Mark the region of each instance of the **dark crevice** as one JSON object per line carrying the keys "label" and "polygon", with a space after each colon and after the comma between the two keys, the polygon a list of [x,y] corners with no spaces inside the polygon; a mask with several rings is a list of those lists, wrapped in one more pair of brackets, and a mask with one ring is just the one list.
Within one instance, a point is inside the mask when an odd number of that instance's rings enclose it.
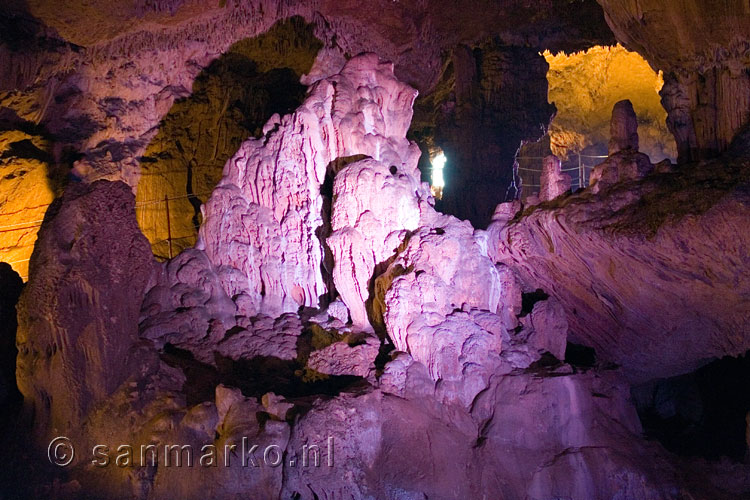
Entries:
{"label": "dark crevice", "polygon": [[522,294],[522,310],[520,316],[521,318],[531,313],[535,304],[538,302],[547,300],[550,296],[541,289],[537,289],[536,291]]}
{"label": "dark crevice", "polygon": [[578,344],[568,342],[566,347],[565,358],[565,362],[571,365],[585,368],[590,367],[594,367],[596,364],[596,354],[593,348]]}
{"label": "dark crevice", "polygon": [[370,386],[362,377],[345,375],[337,376],[312,373],[305,365],[310,352],[340,339],[326,336],[308,329],[300,338],[298,349],[300,354],[296,359],[286,360],[271,356],[258,356],[251,359],[235,360],[216,354],[214,366],[196,360],[190,351],[166,343],[161,357],[170,366],[180,368],[184,373],[186,380],[182,390],[185,395],[187,404],[192,405],[215,400],[215,388],[220,384],[240,389],[245,397],[260,398],[269,391],[300,404],[303,408],[308,407],[315,397],[332,397],[344,392],[364,390]]}
{"label": "dark crevice", "polygon": [[747,438],[750,415],[750,393],[747,382],[750,378],[750,352],[740,357],[727,357],[714,361],[694,372],[672,378],[655,380],[633,388],[632,393],[646,436],[659,441],[669,450],[682,456],[696,456],[714,460],[726,457],[736,462],[746,461],[748,453]]}

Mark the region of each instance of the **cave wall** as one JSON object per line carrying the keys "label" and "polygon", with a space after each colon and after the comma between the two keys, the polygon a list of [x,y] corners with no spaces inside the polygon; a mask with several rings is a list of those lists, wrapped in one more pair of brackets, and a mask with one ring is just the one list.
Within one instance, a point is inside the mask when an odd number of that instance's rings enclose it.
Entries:
{"label": "cave wall", "polygon": [[592,146],[598,147],[600,154],[606,154],[610,131],[610,118],[615,103],[626,99],[631,101],[637,114],[640,151],[648,154],[654,163],[667,158],[676,159],[676,150],[674,138],[667,128],[667,114],[661,104],[659,93],[663,85],[663,76],[654,71],[639,54],[628,51],[619,44],[611,47],[595,46],[585,51],[571,54],[545,52],[545,58],[551,66],[547,76],[549,83],[549,100],[557,107],[557,113],[550,127],[550,137],[552,152],[559,157],[566,158],[570,152],[581,151]]}
{"label": "cave wall", "polygon": [[417,103],[415,123],[411,131],[418,137],[430,136],[430,145],[440,147],[446,154],[448,162],[444,171],[445,183],[440,209],[472,223],[476,227],[487,226],[497,204],[515,196],[513,167],[518,150],[524,141],[537,141],[542,137],[554,113],[554,107],[547,102],[547,63],[536,49],[505,46],[495,39],[473,48],[463,45],[453,49],[434,94]]}
{"label": "cave wall", "polygon": [[[326,54],[315,78],[327,76],[341,68],[340,60],[370,50],[395,63],[395,75],[426,95],[436,88],[443,66],[442,53],[462,44],[475,47],[489,36],[499,36],[508,46],[545,47],[575,50],[612,37],[598,5],[592,0],[577,3],[572,10],[565,0],[546,0],[542,6],[519,0],[510,1],[500,6],[487,0],[470,11],[448,1],[433,2],[380,0],[363,9],[359,2],[299,2],[231,1],[212,3],[180,0],[119,2],[113,6],[106,1],[64,3],[34,0],[11,2],[0,21],[0,53],[13,70],[0,74],[0,125],[12,131],[33,128],[46,139],[51,157],[41,167],[61,178],[123,180],[137,190],[138,218],[157,255],[168,256],[164,195],[181,198],[172,202],[174,253],[193,243],[202,195],[219,179],[224,162],[242,139],[257,133],[258,126],[274,111],[287,112],[292,102],[283,102],[278,87],[281,82],[299,103],[301,90],[278,72],[288,67],[298,76],[309,69],[310,55],[323,46]],[[20,200],[0,210],[13,214],[11,223],[39,219],[31,214],[37,202]],[[5,258],[14,261],[28,258],[36,233],[36,227],[26,235],[25,250]],[[256,50],[245,53],[238,45],[270,30],[275,31],[256,41]],[[305,21],[288,29],[289,24],[275,23],[298,15]],[[576,16],[586,16],[591,22],[581,26]],[[485,198],[495,201],[494,189],[488,189]],[[260,61],[266,51],[279,57]],[[470,133],[451,132],[456,141]],[[464,121],[473,113],[485,113],[482,109],[462,114]],[[257,66],[254,72],[248,69],[250,59]],[[486,96],[498,92],[487,88],[482,91]],[[466,101],[465,106],[487,104]],[[490,105],[496,114],[501,104]],[[15,171],[24,164],[13,161]],[[336,62],[328,69],[325,59]]]}
{"label": "cave wall", "polygon": [[745,0],[716,1],[682,0],[666,2],[655,0],[632,0],[625,2],[606,0],[598,0],[605,12],[608,23],[620,42],[627,48],[643,55],[655,69],[664,71],[665,83],[661,93],[664,106],[668,113],[668,126],[676,138],[679,161],[688,161],[715,156],[727,149],[737,133],[750,122],[750,65],[748,58],[750,25],[750,6]]}

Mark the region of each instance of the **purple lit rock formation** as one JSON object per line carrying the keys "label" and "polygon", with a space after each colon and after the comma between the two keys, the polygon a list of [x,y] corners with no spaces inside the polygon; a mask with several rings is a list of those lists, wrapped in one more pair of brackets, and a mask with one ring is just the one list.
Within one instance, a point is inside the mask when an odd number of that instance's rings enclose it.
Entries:
{"label": "purple lit rock formation", "polygon": [[[490,255],[517,271],[528,289],[541,288],[558,299],[564,308],[575,340],[595,348],[600,355],[622,366],[624,373],[632,380],[642,381],[689,372],[704,363],[707,358],[738,354],[750,349],[750,308],[743,297],[750,289],[746,270],[750,238],[743,228],[748,214],[747,184],[736,177],[747,170],[745,166],[731,165],[721,171],[715,163],[690,167],[680,172],[649,176],[641,182],[613,185],[602,198],[584,193],[567,202],[565,207],[552,210],[535,210],[517,221],[495,223],[489,233],[500,235]],[[701,191],[693,190],[687,198],[677,186],[684,184],[703,183],[710,188]],[[603,165],[608,170],[610,163],[629,153],[619,151]]]}
{"label": "purple lit rock formation", "polygon": [[549,201],[554,199],[571,189],[571,179],[569,175],[561,172],[561,164],[559,159],[555,155],[551,155],[544,158],[540,184],[541,185],[539,197],[541,201]]}
{"label": "purple lit rock formation", "polygon": [[[650,428],[633,401],[639,384],[694,371],[711,359],[750,351],[748,160],[742,156],[658,169],[638,149],[635,115],[624,102],[614,108],[612,155],[595,169],[593,187],[573,193],[556,157],[546,159],[538,204],[503,203],[513,173],[505,167],[522,141],[541,136],[553,110],[544,97],[542,46],[582,44],[588,32],[554,16],[599,9],[595,2],[480,2],[476,13],[447,2],[378,1],[369,10],[354,2],[228,2],[219,6],[179,0],[121,4],[89,34],[67,4],[52,24],[78,45],[55,45],[52,30],[33,37],[51,44],[14,75],[24,92],[0,94],[1,119],[18,118],[26,129],[39,122],[57,135],[91,126],[65,144],[83,152],[63,158],[76,168],[62,195],[46,212],[19,307],[17,382],[25,401],[17,426],[34,435],[10,474],[35,476],[17,491],[29,498],[177,499],[446,499],[460,498],[714,500],[746,495],[747,465],[677,456],[644,435]],[[188,187],[178,218],[199,234],[195,244],[180,243],[177,256],[157,263],[137,222],[134,187],[141,197],[161,184]],[[233,81],[231,93],[201,87],[214,59],[220,63],[299,92],[298,79],[310,88],[252,126],[244,105],[232,101],[245,80]],[[438,210],[420,169],[420,148],[442,142],[455,163],[458,190],[445,203],[471,219],[493,220],[486,231]],[[85,451],[98,443],[114,449],[125,443],[134,446],[192,446],[194,466],[93,464]],[[274,37],[249,40],[275,53],[301,57],[284,81],[271,78],[287,71],[231,45],[296,13],[306,17],[278,25]],[[68,435],[80,451],[67,469],[38,468],[52,436]],[[214,190],[200,198],[187,178],[231,150]],[[198,106],[197,121],[180,134],[172,107],[203,98],[227,103],[211,113]],[[196,131],[212,147],[199,153],[182,143]],[[227,116],[243,122],[241,142],[225,129]],[[47,0],[33,0],[29,8],[44,18],[52,18]],[[411,126],[418,88],[425,91],[418,126]],[[205,445],[216,450],[210,465],[198,462]],[[247,91],[265,112],[273,99]],[[62,164],[53,155],[34,162],[37,168]],[[85,180],[100,175],[125,178],[132,183]],[[61,76],[59,95],[41,81]],[[293,50],[301,32],[312,45]],[[167,171],[154,167],[171,155]],[[496,24],[515,26],[497,34]],[[245,440],[257,451],[248,457]]]}
{"label": "purple lit rock formation", "polygon": [[[374,54],[350,60],[339,75],[317,82],[302,107],[293,114],[266,124],[264,138],[246,142],[228,163],[221,181],[203,210],[205,222],[201,229],[199,245],[221,276],[222,284],[229,297],[245,294],[246,309],[271,312],[294,311],[300,306],[315,307],[327,292],[321,271],[323,258],[324,202],[320,189],[335,160],[360,155],[372,157],[376,161],[411,173],[415,172],[419,151],[405,139],[411,115],[411,106],[417,92],[394,79],[392,65],[380,63]],[[335,205],[331,228],[335,231],[358,221],[347,219]],[[346,298],[355,322],[361,325],[366,319],[347,292]],[[345,187],[337,180],[335,194],[343,196]],[[374,252],[374,259],[386,259],[385,249]],[[381,211],[374,205],[371,215]],[[367,233],[373,239],[382,235]],[[352,262],[350,272],[357,272]],[[340,248],[332,243],[334,252]]]}

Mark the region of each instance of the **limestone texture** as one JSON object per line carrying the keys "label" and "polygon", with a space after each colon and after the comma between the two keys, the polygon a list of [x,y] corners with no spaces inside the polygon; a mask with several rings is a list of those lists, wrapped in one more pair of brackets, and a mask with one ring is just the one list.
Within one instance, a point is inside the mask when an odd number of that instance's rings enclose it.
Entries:
{"label": "limestone texture", "polygon": [[[0,474],[0,490],[24,498],[81,499],[451,499],[456,498],[722,500],[747,495],[748,464],[676,455],[646,433],[653,429],[632,399],[648,400],[655,379],[689,373],[712,359],[748,352],[748,183],[747,138],[739,134],[730,155],[704,163],[654,165],[637,147],[634,112],[624,104],[615,108],[612,155],[597,168],[592,188],[573,192],[556,159],[550,157],[536,204],[520,201],[513,166],[521,143],[543,136],[555,109],[548,103],[543,48],[576,50],[613,37],[602,31],[604,12],[593,0],[481,1],[471,9],[451,1],[350,2],[139,0],[107,8],[108,0],[63,4],[32,0],[14,3],[0,20],[0,60],[12,60],[13,72],[0,72],[3,184],[21,195],[17,206],[30,210],[31,186],[47,170],[50,197],[18,306],[16,381],[24,401],[4,400],[2,451],[9,450]],[[448,157],[445,197],[437,201],[423,178],[430,153],[440,150]],[[66,468],[45,463],[53,436],[68,436],[77,449]],[[164,194],[176,221],[166,247],[160,218]],[[1,294],[4,314],[21,285],[13,274]],[[628,34],[653,30],[648,8]],[[153,447],[156,460],[141,459],[143,447]]]}

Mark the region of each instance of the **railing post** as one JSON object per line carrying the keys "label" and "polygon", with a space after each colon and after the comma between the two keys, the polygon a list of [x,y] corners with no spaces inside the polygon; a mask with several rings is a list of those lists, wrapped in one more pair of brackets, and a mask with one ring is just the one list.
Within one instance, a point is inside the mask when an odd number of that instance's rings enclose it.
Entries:
{"label": "railing post", "polygon": [[168,198],[166,194],[164,200],[166,208],[166,216],[168,236],[167,240],[168,244],[169,258],[172,259],[173,257],[172,245],[171,236],[171,227],[169,211]]}
{"label": "railing post", "polygon": [[582,165],[581,156],[580,152],[577,154],[578,158],[579,182],[579,190],[584,189],[585,187],[585,175],[584,170]]}

